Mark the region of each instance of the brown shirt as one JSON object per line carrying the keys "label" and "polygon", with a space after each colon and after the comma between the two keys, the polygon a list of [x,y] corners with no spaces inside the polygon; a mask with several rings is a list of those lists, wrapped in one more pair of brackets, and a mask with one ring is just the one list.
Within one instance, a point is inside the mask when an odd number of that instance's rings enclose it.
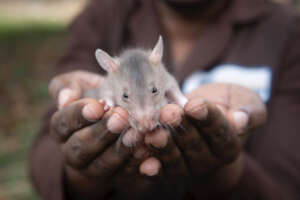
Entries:
{"label": "brown shirt", "polygon": [[[246,159],[246,169],[239,185],[228,199],[280,199],[300,199],[300,80],[300,18],[295,15],[292,10],[263,0],[234,0],[231,5],[220,17],[213,20],[205,28],[204,32],[199,37],[192,52],[183,64],[175,70],[172,66],[172,59],[169,53],[168,41],[166,39],[166,55],[164,59],[167,65],[181,83],[188,75],[199,69],[208,71],[221,64],[228,63],[252,68],[254,66],[269,66],[272,70],[272,84],[271,97],[267,104],[269,113],[269,118],[267,124],[252,134],[245,147]],[[152,47],[160,34],[164,35],[151,0],[94,0],[86,9],[72,24],[66,53],[59,64],[58,72],[64,72],[76,69],[82,69],[99,72],[99,68],[93,56],[96,48],[102,48],[114,55],[124,48],[130,46]],[[62,156],[57,146],[49,136],[49,118],[55,109],[50,109],[44,120],[42,128],[33,147],[30,160],[32,180],[43,199],[64,199],[63,164]]]}

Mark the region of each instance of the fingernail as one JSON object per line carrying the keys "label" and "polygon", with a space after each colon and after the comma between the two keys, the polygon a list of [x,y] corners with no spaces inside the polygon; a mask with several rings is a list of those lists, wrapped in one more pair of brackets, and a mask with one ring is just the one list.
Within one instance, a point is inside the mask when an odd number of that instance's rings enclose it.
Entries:
{"label": "fingernail", "polygon": [[119,133],[125,128],[126,124],[125,120],[121,117],[119,116],[121,115],[114,113],[116,114],[113,114],[110,118],[107,123],[107,128],[113,133]]}
{"label": "fingernail", "polygon": [[58,104],[59,104],[58,106],[60,110],[69,100],[72,95],[72,90],[68,88],[64,88],[66,89],[62,89],[59,93],[58,98]]}
{"label": "fingernail", "polygon": [[163,111],[162,109],[161,114],[160,119],[162,123],[168,125],[177,126],[181,123],[183,114],[183,109],[178,106],[179,105],[174,104],[170,104],[163,108]]}
{"label": "fingernail", "polygon": [[146,145],[150,145],[158,149],[163,148],[167,145],[169,137],[169,132],[166,130],[161,128],[161,129],[156,130],[153,134],[147,134],[145,137],[145,141],[144,141]]}
{"label": "fingernail", "polygon": [[110,106],[106,105],[104,107],[104,111],[107,112],[110,108]]}
{"label": "fingernail", "polygon": [[110,106],[105,103],[107,102],[103,99],[100,99],[99,102],[101,104],[104,106],[103,108],[106,113],[110,108]]}
{"label": "fingernail", "polygon": [[248,125],[249,119],[248,115],[245,112],[241,111],[237,111],[233,113],[233,118],[235,122],[237,128],[239,129],[243,129]]}
{"label": "fingernail", "polygon": [[101,99],[99,101],[100,104],[105,105],[106,104],[105,100]]}
{"label": "fingernail", "polygon": [[122,140],[123,144],[127,147],[131,147],[135,146],[140,138],[139,139],[140,134],[133,129],[129,129],[131,130],[128,130],[122,138]]}
{"label": "fingernail", "polygon": [[179,113],[175,111],[173,111],[175,112],[171,111],[167,114],[169,115],[168,120],[164,120],[162,121],[163,123],[168,125],[175,126],[175,127],[181,124],[182,120],[182,113]]}
{"label": "fingernail", "polygon": [[95,121],[99,119],[100,118],[100,114],[102,113],[96,111],[97,107],[96,109],[95,105],[91,104],[88,104],[84,106],[82,110],[82,114],[84,117],[86,119],[90,121]]}
{"label": "fingernail", "polygon": [[160,161],[153,157],[151,157],[149,158],[140,165],[140,173],[144,174],[148,176],[154,176],[158,174],[161,167],[161,165]]}
{"label": "fingernail", "polygon": [[208,112],[207,107],[204,100],[200,99],[197,99],[197,101],[192,101],[187,108],[188,113],[193,117],[196,119],[200,120],[204,120],[207,116]]}

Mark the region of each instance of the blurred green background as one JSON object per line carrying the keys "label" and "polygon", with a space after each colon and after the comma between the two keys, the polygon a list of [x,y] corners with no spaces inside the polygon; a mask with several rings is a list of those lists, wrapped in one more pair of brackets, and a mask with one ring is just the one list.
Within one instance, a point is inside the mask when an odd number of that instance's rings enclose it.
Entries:
{"label": "blurred green background", "polygon": [[[48,99],[48,95],[47,86],[50,79],[54,73],[52,68],[62,54],[64,49],[67,26],[70,22],[80,11],[84,6],[87,0],[1,0],[0,5],[0,92],[1,96],[0,101],[0,200],[30,200],[39,199],[31,186],[28,176],[28,166],[27,161],[29,150],[35,135],[39,127],[39,122],[42,115],[45,110]],[[297,1],[277,0],[283,3],[297,3]]]}
{"label": "blurred green background", "polygon": [[38,198],[31,186],[28,176],[28,166],[27,162],[29,150],[35,135],[39,127],[39,121],[46,107],[48,96],[47,86],[51,76],[53,75],[53,67],[62,54],[65,41],[67,26],[74,16],[83,8],[85,1],[81,0],[58,1],[52,0],[33,0],[31,1],[1,0],[0,5],[0,104],[0,200],[32,200]]}

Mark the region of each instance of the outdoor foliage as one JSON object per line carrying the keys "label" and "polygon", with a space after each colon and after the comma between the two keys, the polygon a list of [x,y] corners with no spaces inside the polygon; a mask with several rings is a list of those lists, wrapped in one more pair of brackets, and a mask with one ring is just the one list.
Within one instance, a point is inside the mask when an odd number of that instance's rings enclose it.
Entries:
{"label": "outdoor foliage", "polygon": [[38,199],[31,186],[28,176],[28,156],[29,150],[40,124],[40,118],[45,110],[48,99],[48,92],[47,90],[49,79],[53,73],[53,67],[62,53],[64,44],[65,32],[65,26],[56,24],[32,22],[28,21],[24,23],[6,21],[0,18],[0,91],[1,95],[0,102],[0,200],[31,200]]}

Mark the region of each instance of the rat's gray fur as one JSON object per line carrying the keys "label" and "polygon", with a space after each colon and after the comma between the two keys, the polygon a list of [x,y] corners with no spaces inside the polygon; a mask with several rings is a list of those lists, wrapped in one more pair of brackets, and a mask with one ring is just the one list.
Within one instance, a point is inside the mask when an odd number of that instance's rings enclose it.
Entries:
{"label": "rat's gray fur", "polygon": [[[184,105],[182,101],[186,101],[181,93],[177,82],[174,78],[165,68],[161,60],[153,62],[151,59],[153,52],[142,49],[127,49],[118,58],[111,58],[112,60],[109,64],[113,63],[113,65],[118,69],[115,71],[110,71],[101,86],[95,90],[87,92],[84,96],[93,97],[99,99],[106,99],[113,102],[113,105],[122,106],[129,112],[129,121],[131,126],[138,131],[142,131],[143,129],[140,124],[140,120],[144,118],[151,117],[150,121],[152,120],[155,122],[154,127],[159,124],[160,109],[168,103],[173,102]],[[125,91],[128,95],[129,99],[124,99],[123,95]],[[152,91],[153,87],[157,88],[158,92],[154,94]],[[158,58],[162,58],[161,54]],[[109,70],[109,66],[105,68]],[[170,95],[167,93],[173,93]],[[172,97],[172,99],[167,97]]]}

